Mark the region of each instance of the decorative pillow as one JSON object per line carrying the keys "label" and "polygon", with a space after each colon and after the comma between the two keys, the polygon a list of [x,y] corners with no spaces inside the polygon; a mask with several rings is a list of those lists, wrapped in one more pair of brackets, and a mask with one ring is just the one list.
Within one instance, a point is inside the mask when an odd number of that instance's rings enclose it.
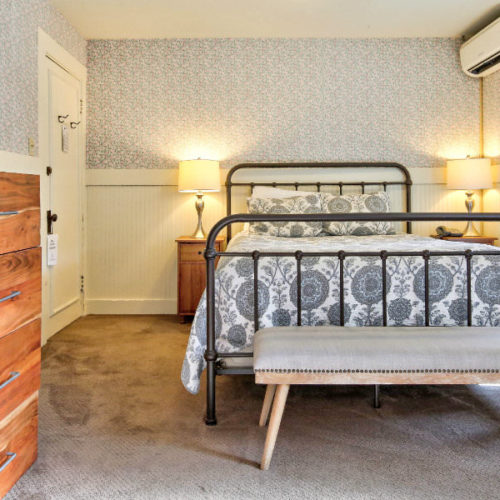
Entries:
{"label": "decorative pillow", "polygon": [[[337,195],[326,193],[321,193],[322,197],[322,208],[324,213],[385,213],[390,211],[390,199],[386,192],[375,192],[377,193],[363,194]],[[343,235],[354,235],[358,236],[371,235],[380,235],[395,234],[394,223],[386,221],[369,221],[365,222],[353,221],[345,221],[341,222],[325,222],[322,229],[329,234],[338,236]]]}
{"label": "decorative pillow", "polygon": [[[248,198],[248,205],[249,212],[253,214],[294,214],[321,213],[321,195],[316,193],[312,193],[305,196],[299,196],[288,198]],[[264,234],[272,236],[291,237],[307,237],[319,235],[322,231],[322,222],[256,222],[250,224],[250,234]]]}

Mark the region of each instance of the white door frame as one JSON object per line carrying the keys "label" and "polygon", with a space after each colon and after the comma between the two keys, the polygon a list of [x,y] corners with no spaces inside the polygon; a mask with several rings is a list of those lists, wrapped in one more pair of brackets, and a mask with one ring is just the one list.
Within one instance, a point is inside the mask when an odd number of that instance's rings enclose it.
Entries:
{"label": "white door frame", "polygon": [[[84,65],[71,55],[40,28],[38,28],[38,127],[39,157],[42,169],[40,173],[41,205],[42,281],[42,345],[46,342],[51,333],[47,329],[50,306],[49,283],[46,250],[47,229],[46,216],[49,200],[49,178],[46,174],[46,168],[49,164],[49,153],[48,80],[47,76],[49,59],[80,81],[80,94],[83,102],[81,122],[77,129],[79,136],[78,166],[80,189],[80,211],[82,215],[81,254],[81,275],[86,276],[86,231],[85,227],[86,215],[86,200],[85,177],[86,155],[86,89],[87,71]],[[82,293],[81,301],[82,307],[82,314],[85,314],[85,301]]]}

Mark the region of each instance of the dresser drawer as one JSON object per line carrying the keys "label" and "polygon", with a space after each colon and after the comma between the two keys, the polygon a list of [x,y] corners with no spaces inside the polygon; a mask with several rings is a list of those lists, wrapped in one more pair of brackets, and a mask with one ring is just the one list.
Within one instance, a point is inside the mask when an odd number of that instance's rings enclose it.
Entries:
{"label": "dresser drawer", "polygon": [[40,244],[40,211],[37,209],[30,209],[11,215],[4,215],[0,214],[0,254],[35,247]]}
{"label": "dresser drawer", "polygon": [[27,469],[31,466],[36,459],[37,455],[38,411],[38,394],[36,393],[0,422],[0,498],[2,498]]}
{"label": "dresser drawer", "polygon": [[21,403],[39,389],[40,383],[40,362],[41,352],[40,347],[41,323],[38,319],[0,339],[0,422]]}
{"label": "dresser drawer", "polygon": [[28,250],[2,255],[0,255],[0,338],[21,325],[38,316],[41,311],[41,248],[36,248]]}
{"label": "dresser drawer", "polygon": [[20,211],[30,208],[36,208],[40,205],[39,182],[39,176],[35,175],[0,172],[0,212]]}

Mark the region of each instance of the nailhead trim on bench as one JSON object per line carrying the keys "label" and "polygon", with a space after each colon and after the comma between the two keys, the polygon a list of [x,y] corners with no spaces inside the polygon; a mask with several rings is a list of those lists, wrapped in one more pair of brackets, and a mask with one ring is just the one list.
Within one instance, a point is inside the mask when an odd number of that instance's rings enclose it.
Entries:
{"label": "nailhead trim on bench", "polygon": [[397,370],[392,369],[384,370],[374,370],[352,369],[321,369],[317,370],[313,369],[255,369],[254,372],[281,373],[500,373],[500,369],[419,369]]}

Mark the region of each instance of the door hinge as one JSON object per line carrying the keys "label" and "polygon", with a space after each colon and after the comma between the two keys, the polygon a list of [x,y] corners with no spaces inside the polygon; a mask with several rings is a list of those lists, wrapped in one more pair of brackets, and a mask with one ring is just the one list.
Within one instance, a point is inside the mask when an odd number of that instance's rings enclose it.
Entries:
{"label": "door hinge", "polygon": [[82,274],[80,278],[81,280],[81,287],[80,289],[81,293],[84,293],[84,285],[85,285],[84,281],[84,277]]}
{"label": "door hinge", "polygon": [[84,114],[83,113],[83,99],[80,99],[80,115]]}

